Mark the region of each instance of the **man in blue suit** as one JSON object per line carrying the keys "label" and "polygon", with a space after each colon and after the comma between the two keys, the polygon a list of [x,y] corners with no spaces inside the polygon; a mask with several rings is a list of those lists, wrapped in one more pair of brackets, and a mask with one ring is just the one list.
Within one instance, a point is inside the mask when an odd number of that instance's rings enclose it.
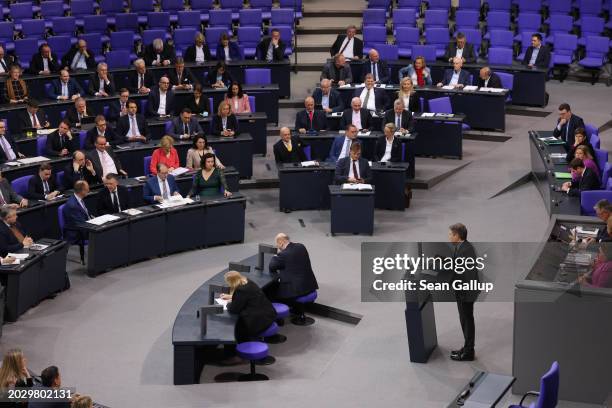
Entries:
{"label": "man in blue suit", "polygon": [[439,87],[450,85],[456,88],[462,88],[465,86],[470,85],[470,76],[469,72],[462,69],[463,62],[461,58],[455,57],[453,60],[453,70],[445,70],[443,81],[437,84],[438,88]]}
{"label": "man in blue suit", "polygon": [[365,83],[365,76],[368,74],[372,74],[376,83],[386,84],[390,81],[390,76],[388,66],[386,62],[380,59],[379,52],[375,49],[371,49],[368,54],[369,58],[368,60],[364,61],[363,68],[363,77]]}
{"label": "man in blue suit", "polygon": [[78,82],[71,78],[69,72],[66,70],[61,70],[59,80],[55,80],[53,81],[49,90],[48,95],[51,99],[58,100],[75,100],[85,93]]}
{"label": "man in blue suit", "polygon": [[65,240],[72,243],[81,242],[87,238],[86,232],[81,229],[79,225],[94,217],[90,213],[84,202],[84,198],[89,194],[89,184],[83,180],[78,180],[74,186],[74,193],[68,200],[62,210],[64,221],[64,236]]}
{"label": "man in blue suit", "polygon": [[352,145],[358,143],[357,136],[358,130],[356,126],[349,124],[346,128],[344,136],[339,136],[335,138],[332,144],[329,155],[328,160],[332,162],[336,162],[340,159],[349,156],[350,149]]}
{"label": "man in blue suit", "polygon": [[358,183],[370,184],[372,176],[369,164],[367,160],[361,157],[361,144],[357,142],[352,144],[350,148],[350,155],[339,160],[336,165],[335,174],[335,180],[336,184],[351,183],[351,184]]}
{"label": "man in blue suit", "polygon": [[338,91],[332,88],[331,87],[331,83],[329,79],[322,79],[320,83],[320,87],[314,90],[312,96],[315,102],[317,108],[321,108],[325,113],[340,112],[344,111],[344,103],[342,98]]}
{"label": "man in blue suit", "polygon": [[169,174],[168,167],[162,163],[157,163],[157,176],[148,178],[143,190],[144,200],[149,203],[160,203],[174,195],[180,195],[176,182],[173,176]]}

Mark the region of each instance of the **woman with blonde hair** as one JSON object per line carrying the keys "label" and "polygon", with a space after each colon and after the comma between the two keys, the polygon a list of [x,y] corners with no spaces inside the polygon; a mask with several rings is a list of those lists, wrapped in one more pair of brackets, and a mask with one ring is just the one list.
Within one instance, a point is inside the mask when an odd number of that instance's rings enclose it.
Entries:
{"label": "woman with blonde hair", "polygon": [[21,77],[22,71],[21,67],[17,65],[12,65],[9,70],[9,76],[5,83],[4,91],[4,95],[5,101],[11,104],[25,103],[28,99],[28,90],[27,86],[25,82]]}
{"label": "woman with blonde hair", "polygon": [[418,112],[419,108],[418,99],[415,92],[413,83],[411,77],[405,77],[400,81],[400,86],[398,92],[398,99],[401,99],[404,103],[404,109],[413,112]]}
{"label": "woman with blonde hair", "polygon": [[72,399],[71,408],[92,408],[93,406],[93,401],[91,397],[83,395],[77,395]]}
{"label": "woman with blonde hair", "polygon": [[575,158],[581,159],[584,163],[585,167],[590,169],[600,178],[600,171],[598,166],[595,160],[587,146],[583,145],[580,145],[575,148],[574,154]]}
{"label": "woman with blonde hair", "polygon": [[27,360],[20,349],[10,349],[4,356],[0,370],[0,390],[5,390],[14,387],[33,387],[33,382],[32,377],[27,368]]}
{"label": "woman with blonde hair", "polygon": [[414,59],[414,63],[407,66],[399,70],[399,78],[400,82],[404,77],[408,77],[412,79],[413,85],[421,87],[428,85],[432,85],[431,73],[429,68],[426,65],[425,58],[422,56],[418,56]]}
{"label": "woman with blonde hair", "polygon": [[214,116],[212,126],[212,133],[217,136],[234,136],[238,131],[238,122],[236,116],[232,113],[231,106],[227,101],[221,101],[218,107],[217,114]]}
{"label": "woman with blonde hair", "polygon": [[161,138],[160,143],[160,147],[155,150],[152,155],[150,165],[150,170],[151,174],[156,175],[157,173],[157,166],[159,163],[167,165],[169,171],[171,171],[179,167],[180,167],[178,154],[177,150],[173,146],[174,140],[170,135],[166,135]]}

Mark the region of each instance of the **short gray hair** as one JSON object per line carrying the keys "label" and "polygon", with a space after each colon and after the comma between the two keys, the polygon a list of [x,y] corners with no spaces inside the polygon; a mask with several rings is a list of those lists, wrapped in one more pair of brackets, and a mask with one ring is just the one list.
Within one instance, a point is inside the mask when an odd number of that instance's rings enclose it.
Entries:
{"label": "short gray hair", "polygon": [[394,102],[394,107],[397,107],[401,105],[403,107],[405,107],[404,104],[403,100],[398,98]]}
{"label": "short gray hair", "polygon": [[106,63],[104,62],[99,62],[97,66],[97,70],[100,70],[102,68],[106,68],[108,67]]}
{"label": "short gray hair", "polygon": [[138,59],[136,59],[133,63],[133,64],[135,67],[141,65],[145,65],[145,63],[144,59],[140,58]]}
{"label": "short gray hair", "polygon": [[153,40],[152,44],[155,49],[163,49],[164,44],[162,39],[161,38],[157,38]]}

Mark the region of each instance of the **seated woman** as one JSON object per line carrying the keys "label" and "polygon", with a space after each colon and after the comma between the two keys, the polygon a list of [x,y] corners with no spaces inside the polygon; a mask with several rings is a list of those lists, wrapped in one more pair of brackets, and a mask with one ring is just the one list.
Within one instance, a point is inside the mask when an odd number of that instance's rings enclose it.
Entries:
{"label": "seated woman", "polygon": [[5,84],[3,96],[5,101],[11,104],[25,103],[28,99],[28,89],[25,81],[21,78],[22,72],[21,68],[17,65],[12,65],[9,71],[9,75],[7,79]]}
{"label": "seated woman", "polygon": [[232,196],[232,194],[228,188],[223,171],[215,166],[215,156],[211,153],[207,153],[202,157],[201,164],[201,170],[195,175],[192,187],[188,195],[191,196],[198,195],[201,197],[207,197],[220,195],[221,187],[223,187],[223,194],[226,198]]}
{"label": "seated woman", "polygon": [[419,112],[420,110],[418,99],[415,92],[412,80],[410,77],[404,77],[400,83],[400,88],[398,91],[398,98],[404,102],[404,109],[413,112]]}
{"label": "seated woman", "polygon": [[224,88],[229,87],[233,79],[224,61],[219,61],[214,68],[210,70],[207,76],[208,84],[213,88]]}
{"label": "seated woman", "polygon": [[384,128],[384,136],[380,136],[376,141],[374,159],[381,162],[402,162],[402,149],[400,140],[394,137],[396,126],[392,123],[387,123]]}
{"label": "seated woman", "polygon": [[18,387],[33,387],[33,379],[27,367],[27,360],[20,349],[10,349],[4,356],[0,370],[0,392],[3,393],[8,389]]}
{"label": "seated woman", "polygon": [[602,242],[599,247],[599,251],[597,259],[590,274],[581,275],[578,279],[578,283],[584,286],[603,288],[612,288],[612,242]]}
{"label": "seated woman", "polygon": [[217,60],[227,62],[240,60],[241,58],[240,50],[238,45],[236,42],[232,42],[227,34],[223,33],[219,38],[219,42],[216,49],[216,56]]}
{"label": "seated woman", "polygon": [[595,155],[593,147],[587,139],[586,133],[584,128],[577,128],[575,131],[575,142],[570,148],[566,157],[566,162],[568,163],[575,158],[575,151],[578,146],[586,146],[590,154],[594,157]]}
{"label": "seated woman", "polygon": [[[212,147],[208,145],[206,137],[203,135],[197,135],[194,139],[192,148],[188,149],[186,160],[186,167],[192,170],[196,170],[201,168],[201,162],[205,154],[215,154],[215,153]],[[225,168],[216,155],[215,156],[215,166],[220,169],[224,169]]]}
{"label": "seated woman", "polygon": [[229,103],[231,107],[234,114],[246,113],[250,113],[251,111],[248,95],[245,93],[243,93],[242,87],[239,82],[233,82],[228,89],[228,91],[225,97],[225,101]]}
{"label": "seated woman", "polygon": [[581,159],[584,163],[585,167],[590,169],[598,176],[596,177],[601,177],[599,168],[594,158],[589,151],[587,147],[582,145],[576,147],[574,152],[575,158]]}
{"label": "seated woman", "polygon": [[426,67],[425,58],[422,56],[417,56],[414,61],[414,65],[411,64],[399,70],[399,78],[400,84],[404,77],[408,77],[412,79],[413,85],[416,86],[422,87],[426,85],[432,85],[431,73],[428,67]]}
{"label": "seated woman", "polygon": [[208,98],[204,97],[201,84],[195,84],[192,97],[188,99],[186,107],[190,109],[193,114],[197,115],[208,116],[209,112],[209,105]]}
{"label": "seated woman", "polygon": [[160,147],[153,152],[150,164],[150,171],[152,175],[157,175],[157,165],[160,163],[165,164],[170,172],[176,168],[180,167],[178,153],[173,146],[174,140],[171,136],[166,135],[161,138],[160,143]]}
{"label": "seated woman", "polygon": [[228,102],[224,101],[221,101],[218,108],[217,114],[214,116],[212,124],[212,133],[217,136],[225,136],[230,137],[235,136],[238,132],[238,122],[236,116],[231,112],[231,108]]}

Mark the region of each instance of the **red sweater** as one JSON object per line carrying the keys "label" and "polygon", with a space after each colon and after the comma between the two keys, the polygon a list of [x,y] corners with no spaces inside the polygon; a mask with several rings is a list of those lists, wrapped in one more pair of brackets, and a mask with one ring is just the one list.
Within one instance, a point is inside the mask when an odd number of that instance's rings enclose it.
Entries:
{"label": "red sweater", "polygon": [[178,154],[176,148],[171,148],[169,157],[166,156],[166,151],[162,148],[158,148],[153,152],[152,157],[150,164],[150,170],[153,175],[157,175],[157,164],[161,163],[165,164],[168,168],[176,168],[180,167]]}

